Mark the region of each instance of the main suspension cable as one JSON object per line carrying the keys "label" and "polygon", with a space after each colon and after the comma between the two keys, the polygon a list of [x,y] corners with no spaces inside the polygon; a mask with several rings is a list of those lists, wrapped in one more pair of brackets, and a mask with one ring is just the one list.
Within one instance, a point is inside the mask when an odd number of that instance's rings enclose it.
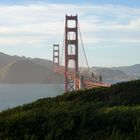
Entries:
{"label": "main suspension cable", "polygon": [[63,39],[62,50],[61,51],[60,64],[62,65],[63,54],[64,52],[63,53],[64,49],[65,39],[65,30],[64,28]]}
{"label": "main suspension cable", "polygon": [[91,73],[88,61],[85,50],[84,45],[82,38],[80,27],[78,22],[78,28],[81,42],[82,47],[84,54],[86,62],[88,69],[90,75]]}

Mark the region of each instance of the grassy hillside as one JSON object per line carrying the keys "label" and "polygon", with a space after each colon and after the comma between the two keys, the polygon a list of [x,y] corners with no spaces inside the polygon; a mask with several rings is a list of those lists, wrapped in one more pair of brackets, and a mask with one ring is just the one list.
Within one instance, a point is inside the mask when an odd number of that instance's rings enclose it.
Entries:
{"label": "grassy hillside", "polygon": [[130,81],[132,82],[121,83],[113,86],[109,88],[104,88],[81,91],[67,95],[58,96],[54,98],[41,99],[33,103],[26,105],[14,108],[0,113],[0,139],[5,140],[139,140],[140,138],[140,81]]}

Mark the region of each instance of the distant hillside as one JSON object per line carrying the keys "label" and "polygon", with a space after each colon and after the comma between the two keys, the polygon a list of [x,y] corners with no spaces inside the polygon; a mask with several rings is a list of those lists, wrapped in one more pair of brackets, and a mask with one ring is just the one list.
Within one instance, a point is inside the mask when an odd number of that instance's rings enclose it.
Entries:
{"label": "distant hillside", "polygon": [[0,82],[3,83],[62,83],[63,81],[63,77],[61,75],[55,74],[54,74],[52,70],[44,66],[42,66],[38,64],[36,64],[30,60],[18,60],[18,61],[11,63],[7,65],[0,70]]}
{"label": "distant hillside", "polygon": [[130,82],[122,83],[114,85],[109,88],[100,88],[83,91],[74,92],[70,94],[63,95],[52,98],[41,99],[33,103],[26,105],[17,107],[0,113],[0,140],[23,140],[21,139],[29,140],[139,140],[140,138],[140,81],[132,81]]}
{"label": "distant hillside", "polygon": [[53,65],[52,61],[43,59],[35,58],[29,58],[17,56],[12,56],[2,53],[0,53],[0,83],[9,83],[14,84],[31,83],[63,83],[64,76],[57,74],[53,72]]}
{"label": "distant hillside", "polygon": [[[2,53],[0,53],[0,83],[44,83],[48,83],[48,81],[51,83],[62,83],[64,78],[64,77],[57,74],[53,73],[53,65],[52,61],[44,59],[36,58],[29,58],[17,56],[12,56]],[[102,75],[103,79],[104,82],[108,82],[115,83],[125,81],[140,79],[140,64],[135,65],[126,67],[118,67],[108,68],[96,67],[92,67],[91,70],[96,75]],[[80,71],[87,71],[87,68],[80,68]],[[27,62],[28,64],[23,63],[24,66],[22,66],[21,62]],[[23,68],[19,71],[18,67],[20,67],[18,65]],[[20,61],[22,60],[28,60],[26,61]],[[34,66],[29,66],[30,64]],[[21,75],[25,75],[25,77],[23,76]],[[39,71],[40,68],[40,73]],[[44,73],[44,77],[43,75]]]}
{"label": "distant hillside", "polygon": [[103,81],[110,81],[115,83],[117,82],[128,81],[133,80],[140,79],[140,75],[139,77],[140,71],[140,66],[139,64],[137,65],[125,67],[115,67],[111,68],[113,67],[107,68],[97,67],[93,67],[92,66],[91,71],[94,71],[92,72],[96,74],[94,75],[102,75],[103,79]]}
{"label": "distant hillside", "polygon": [[128,76],[128,75],[123,72],[120,70],[114,70],[105,68],[101,68],[97,70],[96,73],[98,75],[102,75],[103,77],[103,78],[107,79],[108,78],[113,79],[111,78],[117,79],[122,78],[122,79]]}
{"label": "distant hillside", "polygon": [[36,64],[38,64],[42,66],[46,67],[51,70],[53,70],[53,62],[49,60],[41,59],[39,58],[35,58],[30,60]]}
{"label": "distant hillside", "polygon": [[124,72],[129,75],[138,76],[140,76],[140,64],[138,64],[134,65],[125,67],[117,67],[111,68],[115,70],[120,70]]}
{"label": "distant hillside", "polygon": [[2,67],[7,65],[8,64],[12,63],[18,60],[28,60],[32,61],[37,64],[44,66],[50,69],[52,69],[53,64],[52,61],[44,59],[36,58],[24,57],[23,55],[22,57],[18,56],[15,55],[15,56],[8,55],[4,53],[0,52],[0,68],[2,68]]}
{"label": "distant hillside", "polygon": [[23,58],[21,57],[15,56],[11,56],[0,52],[0,68],[1,68],[7,65],[8,64],[18,60],[21,60]]}

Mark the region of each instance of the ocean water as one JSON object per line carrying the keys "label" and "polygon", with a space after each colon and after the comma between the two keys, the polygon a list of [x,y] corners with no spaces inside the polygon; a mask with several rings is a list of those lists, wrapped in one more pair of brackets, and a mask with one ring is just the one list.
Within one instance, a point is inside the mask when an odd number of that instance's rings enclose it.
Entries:
{"label": "ocean water", "polygon": [[63,93],[64,93],[64,86],[61,84],[22,84],[24,85],[20,84],[0,84],[0,111],[10,108],[15,107],[19,105],[21,105],[35,101],[41,98],[50,97],[54,97]]}

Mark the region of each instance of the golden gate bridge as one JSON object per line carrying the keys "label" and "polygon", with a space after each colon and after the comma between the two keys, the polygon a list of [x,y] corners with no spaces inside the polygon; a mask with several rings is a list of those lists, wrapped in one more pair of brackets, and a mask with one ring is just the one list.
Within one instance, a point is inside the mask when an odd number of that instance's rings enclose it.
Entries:
{"label": "golden gate bridge", "polygon": [[[64,59],[64,66],[60,65],[60,51],[59,44],[53,44],[53,68],[54,72],[64,75],[65,80],[64,82],[65,88],[65,92],[67,92],[67,93],[71,91],[83,89],[87,89],[101,87],[109,87],[112,85],[107,83],[102,82],[102,79],[100,75],[99,77],[101,78],[96,79],[94,76],[94,74],[90,72],[90,70],[87,59],[84,47],[80,30],[80,27],[78,21],[78,16],[70,16],[66,15],[65,20],[65,24],[64,43],[64,50],[65,54]],[[79,57],[78,53],[79,49],[78,40],[78,35],[79,33],[80,37],[84,53],[88,69],[89,69],[90,74],[89,76],[85,75],[79,71]],[[71,61],[73,61],[74,65],[74,66],[72,69],[69,65],[70,60]],[[70,24],[71,23],[73,24]]]}

